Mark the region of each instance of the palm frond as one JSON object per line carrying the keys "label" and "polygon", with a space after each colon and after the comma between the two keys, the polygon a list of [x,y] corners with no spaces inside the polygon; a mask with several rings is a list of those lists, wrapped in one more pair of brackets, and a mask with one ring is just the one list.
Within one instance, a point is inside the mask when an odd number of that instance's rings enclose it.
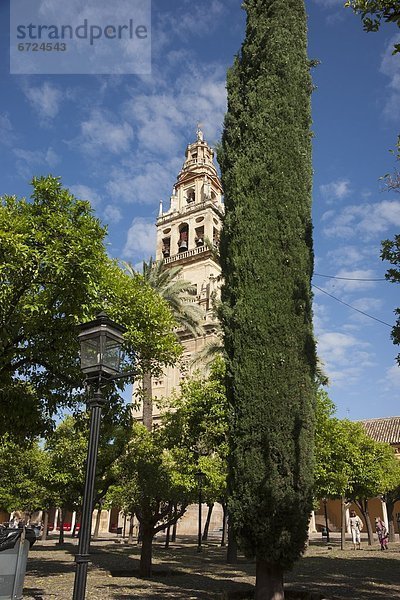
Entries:
{"label": "palm frond", "polygon": [[[143,261],[143,277],[147,284],[163,298],[167,302],[174,317],[179,326],[187,328],[194,336],[203,335],[204,311],[199,305],[193,302],[192,298],[196,295],[197,291],[196,285],[182,278],[182,267],[178,266],[166,267],[163,259],[156,261],[151,257],[148,262]],[[131,276],[138,275],[131,262],[122,261],[122,264],[127,274]]]}
{"label": "palm frond", "polygon": [[190,364],[195,367],[202,365],[207,365],[213,361],[216,356],[224,356],[224,349],[223,344],[221,339],[217,339],[208,343],[199,351],[195,354]]}

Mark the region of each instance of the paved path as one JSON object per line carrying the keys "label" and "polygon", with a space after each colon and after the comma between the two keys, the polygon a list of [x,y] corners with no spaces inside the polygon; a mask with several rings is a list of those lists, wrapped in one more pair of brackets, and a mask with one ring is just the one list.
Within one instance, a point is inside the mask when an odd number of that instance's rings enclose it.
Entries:
{"label": "paved path", "polygon": [[[225,561],[226,551],[213,543],[206,546],[201,554],[196,553],[196,542],[192,539],[173,545],[166,551],[159,542],[154,544],[154,577],[150,580],[143,580],[137,577],[140,549],[108,540],[94,543],[92,547],[92,563],[89,574],[87,600],[126,600],[138,598],[142,600],[168,600],[173,598],[181,600],[220,599],[229,591],[248,590],[250,585],[254,585],[254,564],[240,557],[238,565],[227,565]],[[400,599],[400,544],[392,544],[389,551],[381,552],[376,544],[370,548],[364,543],[361,551],[353,551],[349,542],[345,551],[341,551],[336,538],[329,548],[319,540],[312,541],[304,557],[297,563],[293,572],[287,574],[285,581],[288,588],[318,592],[328,599],[377,600]],[[24,599],[45,600],[71,600],[74,576],[73,554],[77,546],[69,540],[63,548],[56,547],[54,541],[36,544],[30,553],[24,591]]]}

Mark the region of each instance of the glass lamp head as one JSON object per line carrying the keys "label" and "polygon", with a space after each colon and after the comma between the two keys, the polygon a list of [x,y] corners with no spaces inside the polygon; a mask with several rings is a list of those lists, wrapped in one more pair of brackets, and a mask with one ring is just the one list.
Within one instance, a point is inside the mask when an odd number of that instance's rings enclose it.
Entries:
{"label": "glass lamp head", "polygon": [[81,352],[81,368],[87,379],[109,379],[119,374],[120,363],[122,358],[122,345],[124,341],[123,333],[127,330],[113,321],[103,312],[100,312],[94,320],[80,325],[80,332],[78,336]]}

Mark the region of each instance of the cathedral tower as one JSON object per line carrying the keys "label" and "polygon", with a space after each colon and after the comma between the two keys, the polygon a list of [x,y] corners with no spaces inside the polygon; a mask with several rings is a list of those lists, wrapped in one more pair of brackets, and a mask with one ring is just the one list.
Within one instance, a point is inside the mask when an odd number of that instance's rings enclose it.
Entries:
{"label": "cathedral tower", "polygon": [[[218,246],[224,209],[221,183],[214,162],[214,152],[204,139],[202,131],[198,128],[196,141],[187,146],[184,163],[175,183],[168,210],[164,212],[162,202],[156,224],[157,236],[156,260],[164,259],[165,266],[182,266],[182,278],[196,286],[196,294],[193,298],[204,310],[204,336],[194,338],[189,331],[179,330],[179,336],[185,350],[177,366],[166,369],[161,377],[153,378],[152,385],[153,398],[168,397],[186,375],[193,371],[201,368],[201,364],[192,365],[192,361],[202,348],[216,339],[218,324],[213,313],[213,301],[219,294],[221,268],[210,250],[210,245]],[[158,408],[154,405],[153,416],[157,419]],[[140,411],[135,414],[139,417]]]}

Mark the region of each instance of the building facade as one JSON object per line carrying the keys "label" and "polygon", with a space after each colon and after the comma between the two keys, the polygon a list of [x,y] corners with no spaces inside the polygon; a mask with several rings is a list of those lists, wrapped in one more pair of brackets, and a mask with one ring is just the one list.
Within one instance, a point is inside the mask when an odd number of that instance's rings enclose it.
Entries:
{"label": "building facade", "polygon": [[[163,260],[166,267],[178,266],[182,269],[181,277],[195,286],[196,292],[192,300],[204,310],[203,335],[194,337],[189,331],[182,329],[177,332],[183,347],[183,354],[176,366],[165,369],[162,375],[152,379],[152,393],[154,400],[153,417],[156,422],[159,415],[156,399],[169,397],[174,389],[178,388],[182,379],[199,369],[204,368],[201,363],[201,353],[207,345],[217,342],[219,326],[214,314],[214,303],[219,297],[221,269],[215,257],[221,231],[224,206],[222,201],[223,193],[220,180],[214,161],[214,151],[204,139],[202,131],[198,128],[196,140],[187,146],[183,165],[178,175],[166,210],[162,207],[166,204],[161,201],[156,225],[157,235],[156,260]],[[142,404],[138,405],[134,413],[135,419],[142,419]],[[200,357],[198,362],[195,357]]]}

